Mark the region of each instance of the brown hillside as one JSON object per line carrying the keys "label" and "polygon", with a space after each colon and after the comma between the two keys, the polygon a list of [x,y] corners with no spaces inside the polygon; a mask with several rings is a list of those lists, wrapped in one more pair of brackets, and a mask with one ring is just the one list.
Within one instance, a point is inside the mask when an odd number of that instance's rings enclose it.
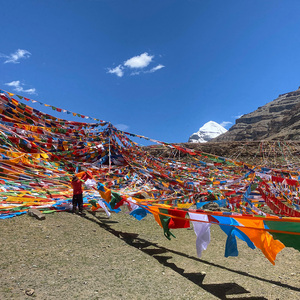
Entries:
{"label": "brown hillside", "polygon": [[236,141],[247,141],[270,140],[300,140],[300,86],[298,90],[280,95],[278,98],[272,101],[252,112],[243,116],[236,120],[236,124],[231,127],[227,132],[214,139],[215,142]]}
{"label": "brown hillside", "polygon": [[[218,142],[196,143],[182,143],[180,146],[215,155],[228,158],[235,160],[258,165],[267,165],[271,167],[278,167],[295,165],[299,165],[300,161],[299,157],[300,151],[300,141],[270,141],[266,140],[264,141],[251,141],[243,142],[239,141],[229,142]],[[149,151],[151,155],[160,156],[167,158],[186,161],[191,160],[191,156],[185,153],[179,152],[178,150],[159,145],[144,148]],[[202,156],[200,160],[205,160]]]}

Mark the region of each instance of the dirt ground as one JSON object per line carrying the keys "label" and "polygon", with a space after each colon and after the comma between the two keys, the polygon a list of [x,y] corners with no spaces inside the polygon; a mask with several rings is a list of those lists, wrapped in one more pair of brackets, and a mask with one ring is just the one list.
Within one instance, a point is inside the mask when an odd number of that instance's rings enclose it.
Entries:
{"label": "dirt ground", "polygon": [[83,217],[65,212],[60,212],[46,215],[46,220],[41,221],[25,215],[0,221],[0,299],[176,299],[300,299],[300,253],[292,248],[285,248],[278,254],[275,267],[270,263],[259,250],[253,250],[247,247],[245,243],[238,241],[239,257],[224,258],[226,236],[216,224],[211,227],[212,241],[200,260],[197,258],[195,245],[196,237],[193,229],[179,229],[171,231],[177,236],[170,241],[165,238],[162,230],[151,215],[140,222],[123,212],[113,215],[109,220],[102,211],[94,215],[88,212]]}

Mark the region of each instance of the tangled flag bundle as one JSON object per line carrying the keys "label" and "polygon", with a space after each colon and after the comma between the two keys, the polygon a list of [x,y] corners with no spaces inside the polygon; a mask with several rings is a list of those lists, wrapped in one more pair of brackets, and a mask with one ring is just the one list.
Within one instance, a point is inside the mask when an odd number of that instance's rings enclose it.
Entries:
{"label": "tangled flag bundle", "polygon": [[[225,256],[238,256],[236,237],[244,241],[251,248],[259,248],[273,265],[277,254],[286,246],[300,250],[300,213],[299,166],[295,165],[289,167],[273,169],[267,166],[253,165],[159,141],[119,130],[109,122],[93,118],[59,108],[4,91],[0,90],[0,216],[0,220],[26,213],[29,208],[36,208],[45,213],[70,210],[72,194],[70,182],[74,173],[80,178],[82,174],[88,174],[90,179],[85,182],[85,191],[84,206],[94,210],[101,208],[110,216],[111,211],[120,212],[122,206],[126,205],[137,220],[141,220],[149,214],[153,215],[155,220],[163,229],[164,235],[169,239],[175,237],[173,229],[190,227],[192,221],[196,237],[196,246],[198,257],[206,249],[210,241],[210,225],[217,224],[227,234]],[[188,155],[190,160],[186,162],[152,155],[130,137],[145,139]],[[46,114],[22,102],[37,102],[58,112],[71,114],[80,118],[95,121],[95,123],[69,121]],[[215,211],[203,209],[208,204],[218,204],[219,210]],[[268,211],[273,213],[266,213],[264,207],[268,207]]]}

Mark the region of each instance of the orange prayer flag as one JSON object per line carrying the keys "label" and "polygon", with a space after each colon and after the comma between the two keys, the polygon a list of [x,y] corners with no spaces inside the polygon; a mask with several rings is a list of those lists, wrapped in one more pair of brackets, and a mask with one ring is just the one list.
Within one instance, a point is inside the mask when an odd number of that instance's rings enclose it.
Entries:
{"label": "orange prayer flag", "polygon": [[[268,232],[264,230],[258,230],[256,229],[239,227],[240,230],[245,233],[254,244],[258,248],[259,248],[270,262],[275,266],[275,260],[277,255],[285,246],[278,240],[274,240],[273,236]],[[263,220],[255,220],[243,219],[241,218],[237,221],[241,224],[248,227],[260,228],[265,229],[264,225]]]}

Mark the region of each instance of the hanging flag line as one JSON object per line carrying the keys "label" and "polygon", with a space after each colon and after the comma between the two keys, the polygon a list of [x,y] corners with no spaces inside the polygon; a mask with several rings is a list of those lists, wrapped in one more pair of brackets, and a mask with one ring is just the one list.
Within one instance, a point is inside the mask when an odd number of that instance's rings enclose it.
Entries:
{"label": "hanging flag line", "polygon": [[[0,89],[0,93],[5,93],[11,97],[16,96],[21,100],[30,101],[33,103],[37,103],[46,107],[51,107],[53,111],[61,112],[73,115],[73,116],[80,117],[84,119],[87,119],[97,121],[101,123],[108,123],[108,122],[95,118],[87,116],[77,113],[64,109],[60,108],[47,104],[44,103],[40,101],[35,100],[16,94]],[[61,120],[62,119],[56,118],[57,120]],[[16,100],[15,98],[14,100]]]}

